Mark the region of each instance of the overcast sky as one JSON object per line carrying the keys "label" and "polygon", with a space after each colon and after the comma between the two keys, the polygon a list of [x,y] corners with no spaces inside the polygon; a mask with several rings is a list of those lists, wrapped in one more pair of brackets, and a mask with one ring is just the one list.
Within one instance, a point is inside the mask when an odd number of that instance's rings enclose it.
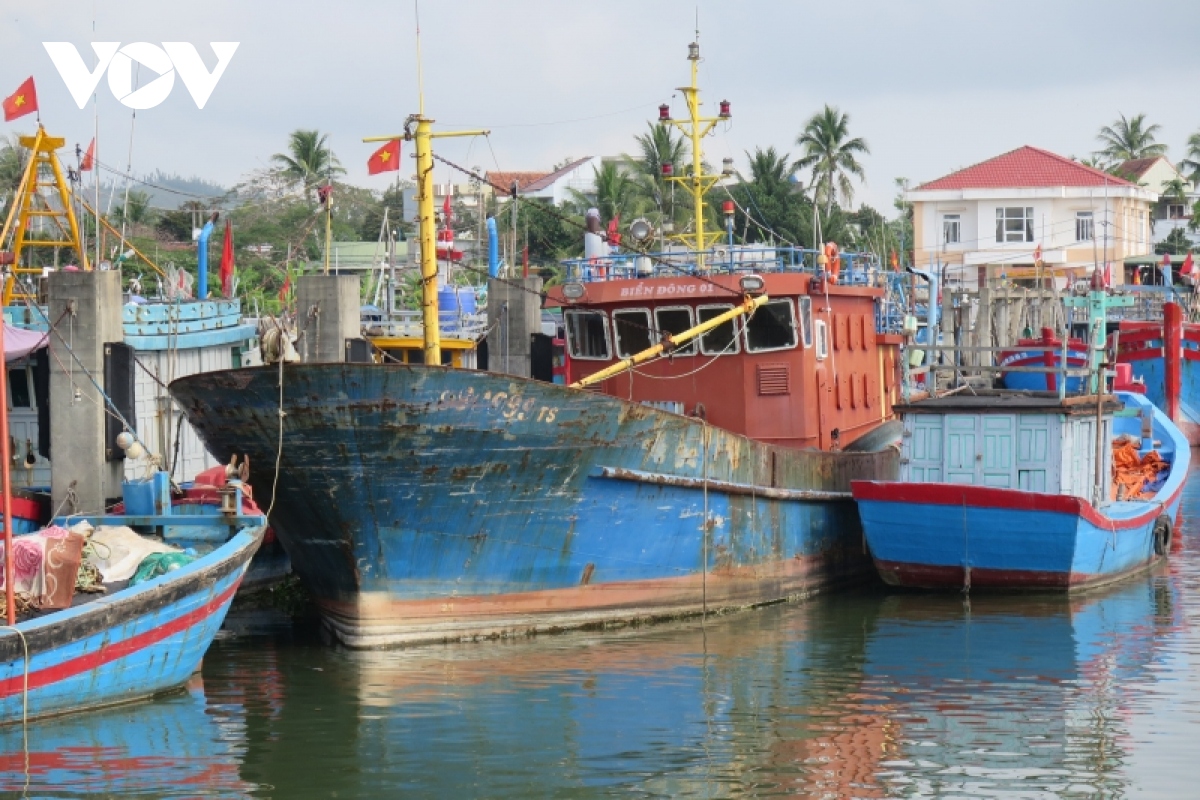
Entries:
{"label": "overcast sky", "polygon": [[[889,214],[897,175],[919,183],[1025,144],[1080,157],[1096,148],[1095,132],[1120,114],[1147,113],[1178,160],[1188,135],[1200,129],[1199,3],[1194,0],[982,1],[967,0],[812,2],[790,1],[562,0],[426,0],[420,5],[427,113],[442,127],[490,127],[491,149],[485,139],[444,140],[437,148],[446,158],[483,169],[538,170],[565,158],[628,152],[664,100],[683,112],[673,88],[688,82],[687,52],[698,8],[702,50],[701,81],[710,112],[723,97],[733,102],[734,121],[705,142],[710,164],[768,144],[796,155],[795,138],[805,120],[827,102],[850,113],[852,133],[867,139],[866,182],[855,197]],[[192,41],[210,68],[216,63],[209,41],[240,41],[239,48],[204,109],[198,110],[180,80],[162,105],[138,112],[132,151],[133,169],[201,176],[228,185],[284,148],[289,131],[302,127],[326,131],[352,182],[383,188],[387,176],[367,177],[364,136],[397,133],[418,99],[412,0],[203,2],[0,0],[0,95],[8,95],[32,72],[47,129],[85,147],[91,136],[94,108],[77,109],[41,42],[71,41],[92,65],[91,41]],[[129,158],[131,115],[101,79],[98,90],[102,161],[124,165]],[[5,133],[32,129],[30,117],[0,127]],[[438,181],[461,180],[439,169]]]}

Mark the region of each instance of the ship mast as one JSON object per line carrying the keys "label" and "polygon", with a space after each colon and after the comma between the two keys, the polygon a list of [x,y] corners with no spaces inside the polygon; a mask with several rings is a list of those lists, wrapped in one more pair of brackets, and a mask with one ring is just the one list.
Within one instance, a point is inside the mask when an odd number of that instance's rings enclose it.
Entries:
{"label": "ship mast", "polygon": [[[432,132],[433,119],[425,117],[419,19],[419,15],[416,22],[416,45],[418,88],[418,114],[410,115],[405,122],[403,135],[365,137],[363,142],[385,142],[403,138],[408,141],[415,141],[417,168],[417,198],[418,232],[422,281],[423,360],[426,365],[441,366],[437,271],[436,226],[433,195],[433,161],[432,138],[444,138],[489,135],[490,130],[472,130],[448,132]],[[395,291],[394,284],[389,290]]]}
{"label": "ship mast", "polygon": [[692,197],[695,216],[694,232],[678,234],[672,237],[691,247],[696,253],[697,271],[706,272],[705,253],[722,235],[718,229],[710,233],[705,232],[705,194],[724,176],[704,174],[703,155],[701,141],[719,122],[731,118],[729,101],[721,101],[719,115],[715,117],[701,117],[700,90],[698,84],[698,68],[700,57],[697,31],[696,41],[689,44],[687,57],[691,64],[691,86],[677,87],[684,95],[688,110],[688,118],[683,120],[671,118],[668,105],[664,104],[659,107],[659,125],[673,125],[691,140],[692,162],[691,174],[686,176],[676,176],[668,172],[668,165],[663,166],[664,178],[683,185]]}

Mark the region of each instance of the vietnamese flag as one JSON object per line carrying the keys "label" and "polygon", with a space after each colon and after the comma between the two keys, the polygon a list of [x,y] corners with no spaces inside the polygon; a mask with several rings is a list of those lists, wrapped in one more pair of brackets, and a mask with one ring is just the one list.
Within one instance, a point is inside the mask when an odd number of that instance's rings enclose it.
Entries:
{"label": "vietnamese flag", "polygon": [[222,294],[227,298],[233,298],[234,253],[234,241],[229,219],[227,218],[219,271]]}
{"label": "vietnamese flag", "polygon": [[6,121],[11,121],[38,110],[38,106],[34,80],[32,76],[23,82],[14,94],[4,99],[3,106]]}
{"label": "vietnamese flag", "polygon": [[385,144],[371,155],[368,162],[368,171],[371,176],[383,172],[400,170],[400,139],[394,139]]}
{"label": "vietnamese flag", "polygon": [[93,169],[95,150],[95,138],[93,138],[86,151],[80,163],[80,171],[90,171]]}
{"label": "vietnamese flag", "polygon": [[890,257],[890,261],[893,271],[899,271],[899,261],[896,252],[892,249]]}
{"label": "vietnamese flag", "polygon": [[1195,277],[1194,274],[1195,266],[1192,251],[1189,251],[1184,261],[1181,266],[1180,271],[1181,276]]}

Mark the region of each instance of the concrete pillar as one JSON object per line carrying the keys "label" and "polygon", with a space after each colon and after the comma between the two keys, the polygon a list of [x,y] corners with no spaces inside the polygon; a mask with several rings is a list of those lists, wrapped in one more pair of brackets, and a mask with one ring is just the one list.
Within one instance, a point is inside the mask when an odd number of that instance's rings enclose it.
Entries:
{"label": "concrete pillar", "polygon": [[297,324],[300,335],[298,349],[303,361],[310,363],[342,362],[346,360],[346,339],[361,338],[359,277],[351,275],[320,275],[300,276],[297,280],[296,291]]}
{"label": "concrete pillar", "polygon": [[504,281],[493,279],[489,280],[488,295],[488,367],[490,372],[530,377],[531,334],[541,332],[541,299],[542,279],[536,275],[528,278]]}
{"label": "concrete pillar", "polygon": [[52,509],[62,509],[59,513],[102,513],[108,499],[120,498],[123,461],[106,461],[106,450],[116,444],[105,441],[106,403],[87,373],[100,385],[104,384],[104,343],[123,341],[120,271],[56,271],[49,275],[48,314],[61,336],[52,333],[48,341],[51,354],[50,387],[51,465]]}

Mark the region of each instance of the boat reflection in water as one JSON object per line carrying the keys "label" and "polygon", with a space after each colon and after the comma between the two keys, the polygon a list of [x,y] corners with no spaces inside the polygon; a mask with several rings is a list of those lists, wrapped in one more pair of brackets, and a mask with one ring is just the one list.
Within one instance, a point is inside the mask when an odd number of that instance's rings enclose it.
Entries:
{"label": "boat reflection in water", "polygon": [[197,674],[182,692],[139,703],[30,723],[25,738],[20,723],[0,728],[0,795],[124,797],[146,795],[157,797],[244,797],[254,788],[239,776],[240,753],[244,748],[243,726],[214,716],[207,705],[202,678]]}
{"label": "boat reflection in water", "polygon": [[[588,633],[412,651],[345,652],[312,647],[278,660],[282,705],[255,702],[247,706],[248,747],[242,777],[286,796],[336,793],[342,798],[411,793],[415,796],[520,796],[613,791],[683,796],[786,794],[817,797],[962,796],[1054,796],[1072,790],[1110,795],[1128,788],[1124,765],[1134,746],[1128,723],[1133,708],[1144,714],[1148,698],[1130,678],[1151,682],[1165,637],[1180,624],[1169,582],[1162,574],[1134,580],[1104,593],[1073,597],[990,597],[973,599],[857,593],[741,616],[593,636]],[[205,670],[232,677],[264,655],[218,646]]]}

